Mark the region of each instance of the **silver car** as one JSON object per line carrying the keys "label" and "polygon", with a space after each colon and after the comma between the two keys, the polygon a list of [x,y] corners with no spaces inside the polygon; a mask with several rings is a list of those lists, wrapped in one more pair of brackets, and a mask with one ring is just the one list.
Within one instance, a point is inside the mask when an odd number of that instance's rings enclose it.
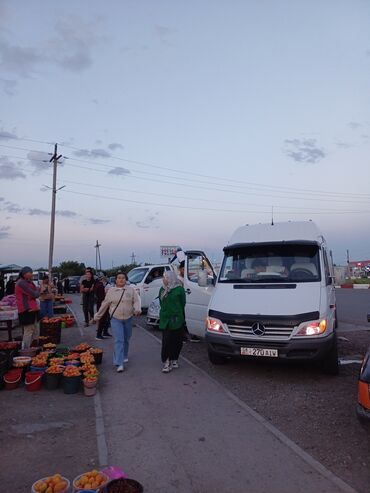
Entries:
{"label": "silver car", "polygon": [[160,302],[158,297],[157,296],[150,304],[147,313],[147,317],[146,321],[147,325],[154,328],[158,328],[159,324],[160,312]]}

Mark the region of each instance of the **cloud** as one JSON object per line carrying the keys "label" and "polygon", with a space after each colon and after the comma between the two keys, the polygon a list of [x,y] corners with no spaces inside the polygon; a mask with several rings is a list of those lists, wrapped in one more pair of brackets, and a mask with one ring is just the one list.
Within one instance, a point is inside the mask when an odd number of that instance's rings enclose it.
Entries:
{"label": "cloud", "polygon": [[50,212],[48,211],[36,208],[32,208],[28,210],[28,214],[32,216],[49,216],[50,214]]}
{"label": "cloud", "polygon": [[58,210],[57,212],[56,210],[56,215],[63,217],[69,218],[73,218],[78,216],[79,214],[73,211],[67,210]]}
{"label": "cloud", "polygon": [[9,201],[4,201],[4,207],[3,205],[2,210],[8,211],[7,212],[15,214],[23,211],[23,209],[18,205],[14,203]]}
{"label": "cloud", "polygon": [[99,103],[98,99],[95,99],[95,98],[91,100],[94,104],[98,105]]}
{"label": "cloud", "polygon": [[19,169],[17,164],[9,160],[7,157],[3,156],[4,157],[0,157],[0,181],[1,179],[8,180],[14,180],[20,178],[26,178],[26,174],[20,169]]}
{"label": "cloud", "polygon": [[138,228],[145,229],[158,229],[159,227],[158,222],[158,218],[159,212],[154,212],[156,213],[152,214],[145,218],[141,221],[136,221],[136,225]]}
{"label": "cloud", "polygon": [[28,164],[33,168],[34,172],[34,174],[38,174],[42,172],[47,171],[52,169],[52,165],[49,161],[51,156],[46,152],[36,151],[31,151],[27,153]]}
{"label": "cloud", "polygon": [[0,239],[5,239],[9,237],[10,236],[9,229],[10,231],[10,226],[3,226],[1,227],[0,228]]}
{"label": "cloud", "polygon": [[336,142],[336,146],[342,148],[347,148],[354,147],[352,146],[354,145],[350,144],[344,142],[338,141],[340,142]]}
{"label": "cloud", "polygon": [[17,140],[18,138],[14,131],[12,132],[7,131],[2,128],[1,127],[0,134],[0,140]]}
{"label": "cloud", "polygon": [[17,81],[16,80],[8,79],[2,79],[1,77],[0,82],[0,88],[2,88],[3,92],[9,96],[14,96],[16,92]]}
{"label": "cloud", "polygon": [[366,51],[366,55],[370,57],[370,49],[369,49],[367,50]]}
{"label": "cloud", "polygon": [[43,55],[36,49],[32,47],[25,47],[12,45],[3,39],[0,39],[0,66],[3,72],[10,73],[22,78],[28,78],[32,76],[35,71],[36,66],[41,63],[46,61],[45,55]]}
{"label": "cloud", "polygon": [[358,122],[357,122],[352,121],[348,123],[348,125],[352,130],[356,130],[361,127],[362,127],[362,124]]}
{"label": "cloud", "polygon": [[325,158],[327,154],[323,148],[318,147],[315,139],[287,139],[283,142],[286,144],[286,148],[284,149],[284,153],[298,163],[310,164],[314,164]]}
{"label": "cloud", "polygon": [[[97,34],[97,20],[87,22],[76,16],[68,16],[59,16],[54,25],[53,34],[46,42],[37,46],[28,45],[24,46],[11,43],[3,37],[0,40],[0,68],[2,73],[6,73],[21,78],[32,78],[39,74],[45,66],[55,65],[60,68],[72,72],[81,72],[91,67],[93,63],[93,48],[103,40]],[[8,92],[14,90],[14,84],[8,84],[7,87]]]}
{"label": "cloud", "polygon": [[105,224],[110,222],[110,220],[105,219],[89,218],[87,219],[91,222],[89,223],[96,224]]}
{"label": "cloud", "polygon": [[161,25],[156,25],[154,28],[154,33],[159,39],[161,43],[168,46],[172,46],[172,44],[169,40],[168,38],[170,38],[175,32],[176,34],[176,30],[167,26]]}
{"label": "cloud", "polygon": [[122,167],[116,167],[109,170],[108,174],[113,175],[122,176],[127,175],[131,173],[130,170],[127,169]]}
{"label": "cloud", "polygon": [[84,149],[80,149],[74,152],[73,154],[78,157],[97,158],[110,158],[111,154],[107,151],[105,149],[99,148],[95,148],[97,149],[90,149],[92,150]]}
{"label": "cloud", "polygon": [[117,149],[122,149],[124,148],[121,144],[117,143],[112,143],[108,145],[108,148],[113,151],[115,151]]}

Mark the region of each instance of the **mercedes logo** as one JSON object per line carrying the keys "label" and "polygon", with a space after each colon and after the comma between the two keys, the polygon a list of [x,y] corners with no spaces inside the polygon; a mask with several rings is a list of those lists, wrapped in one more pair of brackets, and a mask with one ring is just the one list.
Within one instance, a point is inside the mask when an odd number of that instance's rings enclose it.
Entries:
{"label": "mercedes logo", "polygon": [[265,333],[265,326],[262,324],[258,322],[255,322],[251,327],[251,329],[254,335],[259,336],[263,336]]}

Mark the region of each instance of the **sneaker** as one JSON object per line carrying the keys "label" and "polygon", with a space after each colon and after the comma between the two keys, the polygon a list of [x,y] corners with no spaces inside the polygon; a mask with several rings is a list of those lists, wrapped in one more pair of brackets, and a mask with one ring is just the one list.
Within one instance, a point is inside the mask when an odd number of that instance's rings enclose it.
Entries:
{"label": "sneaker", "polygon": [[192,335],[190,337],[190,342],[197,343],[201,341],[201,340],[198,336]]}
{"label": "sneaker", "polygon": [[178,369],[179,367],[178,361],[177,360],[173,360],[171,361],[172,369]]}
{"label": "sneaker", "polygon": [[164,373],[168,373],[172,370],[172,366],[170,361],[166,361],[164,364],[163,369],[162,367],[162,372]]}
{"label": "sneaker", "polygon": [[120,373],[124,371],[124,369],[123,365],[119,365],[117,368],[117,372]]}
{"label": "sneaker", "polygon": [[124,363],[128,363],[129,359],[128,361],[128,358],[125,358],[124,361]]}
{"label": "sneaker", "polygon": [[98,335],[94,338],[97,340],[103,340],[106,338],[104,336],[100,335],[101,336]]}
{"label": "sneaker", "polygon": [[103,337],[111,337],[113,336],[109,333],[103,333]]}

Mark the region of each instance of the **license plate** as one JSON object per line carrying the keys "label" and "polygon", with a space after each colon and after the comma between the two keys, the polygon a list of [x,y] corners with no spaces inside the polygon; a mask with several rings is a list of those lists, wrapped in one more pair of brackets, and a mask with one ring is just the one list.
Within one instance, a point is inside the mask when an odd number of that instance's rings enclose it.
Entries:
{"label": "license plate", "polygon": [[254,348],[242,347],[241,350],[241,355],[249,356],[266,357],[278,357],[278,350],[276,349],[258,348]]}

